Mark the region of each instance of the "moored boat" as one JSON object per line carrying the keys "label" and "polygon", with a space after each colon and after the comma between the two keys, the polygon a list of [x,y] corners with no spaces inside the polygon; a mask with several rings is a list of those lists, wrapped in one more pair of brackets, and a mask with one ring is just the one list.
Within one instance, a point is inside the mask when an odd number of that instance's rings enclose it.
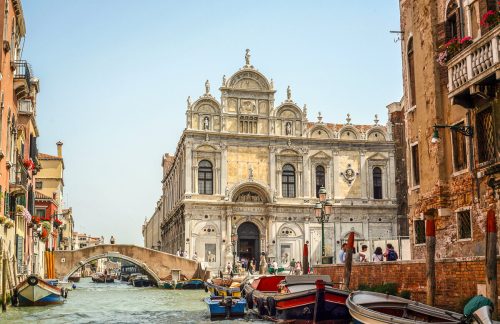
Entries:
{"label": "moored boat", "polygon": [[113,283],[114,281],[113,277],[111,275],[100,273],[96,273],[92,275],[92,281],[98,283]]}
{"label": "moored boat", "polygon": [[147,275],[136,275],[138,276],[134,276],[131,280],[132,280],[132,285],[135,287],[147,287],[151,286],[151,282],[148,277]]}
{"label": "moored boat", "polygon": [[329,276],[309,275],[297,276],[263,276],[252,281],[245,285],[244,290],[246,300],[249,309],[255,308],[260,317],[270,317],[275,320],[329,321],[333,321],[336,323],[349,323],[351,318],[345,303],[349,293],[346,291],[334,288],[330,280]]}
{"label": "moored boat", "polygon": [[351,293],[347,299],[346,304],[354,320],[359,323],[382,324],[390,323],[401,324],[409,324],[433,322],[436,323],[463,323],[464,318],[461,314],[445,310],[430,306],[414,301],[390,295],[380,293],[364,291],[357,291]]}
{"label": "moored boat", "polygon": [[245,312],[246,300],[243,298],[239,298],[216,296],[211,296],[204,299],[204,300],[208,307],[211,317],[224,317],[228,318],[233,317],[243,316]]}
{"label": "moored boat", "polygon": [[20,283],[16,286],[12,302],[16,306],[42,306],[56,304],[62,304],[67,296],[67,291],[63,288],[59,288],[36,276],[32,275]]}
{"label": "moored boat", "polygon": [[187,281],[182,285],[182,289],[187,289],[191,290],[198,289],[203,289],[204,287],[204,281],[200,279],[191,279]]}
{"label": "moored boat", "polygon": [[214,281],[209,279],[204,283],[205,285],[205,290],[211,294],[212,296],[233,297],[241,297],[241,294],[240,283],[236,283],[226,282],[229,284],[225,286],[221,285],[225,283],[218,281],[219,285],[215,284]]}

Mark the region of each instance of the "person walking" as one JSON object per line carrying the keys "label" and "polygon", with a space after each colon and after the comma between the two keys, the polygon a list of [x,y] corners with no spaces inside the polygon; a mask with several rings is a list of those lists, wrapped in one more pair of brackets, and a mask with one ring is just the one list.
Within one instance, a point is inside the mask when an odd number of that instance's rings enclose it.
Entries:
{"label": "person walking", "polygon": [[362,249],[359,253],[359,262],[368,262],[367,249],[367,245],[362,245]]}
{"label": "person walking", "polygon": [[290,269],[289,274],[293,274],[295,270],[295,267],[296,263],[294,258],[292,258],[292,260],[290,262]]}
{"label": "person walking", "polygon": [[198,258],[197,253],[196,251],[195,251],[192,258],[194,261],[197,261]]}
{"label": "person walking", "polygon": [[110,244],[115,244],[115,240],[114,236],[111,236],[110,240]]}
{"label": "person walking", "polygon": [[339,254],[339,262],[341,263],[345,263],[346,253],[347,243],[343,243],[341,249],[340,253]]}
{"label": "person walking", "polygon": [[386,250],[384,254],[386,261],[395,261],[398,259],[398,255],[395,250],[392,244],[391,243],[387,243],[386,248]]}
{"label": "person walking", "polygon": [[372,256],[372,261],[375,262],[382,262],[384,257],[383,254],[382,249],[381,247],[377,247],[374,252]]}
{"label": "person walking", "polygon": [[300,275],[302,271],[302,266],[300,261],[298,261],[297,263],[296,261],[294,272],[295,270],[295,275]]}
{"label": "person walking", "polygon": [[267,270],[267,263],[266,259],[265,254],[263,251],[261,254],[259,266],[259,274],[266,274]]}

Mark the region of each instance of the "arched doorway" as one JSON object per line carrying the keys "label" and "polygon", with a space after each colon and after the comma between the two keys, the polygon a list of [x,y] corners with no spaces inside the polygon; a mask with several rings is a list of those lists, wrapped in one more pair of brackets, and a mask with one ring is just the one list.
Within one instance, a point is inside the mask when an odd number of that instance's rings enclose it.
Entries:
{"label": "arched doorway", "polygon": [[260,251],[260,233],[258,227],[254,223],[250,222],[244,222],[239,226],[237,230],[238,238],[238,242],[237,249],[239,258],[245,258],[248,260],[254,259],[257,267],[258,267]]}

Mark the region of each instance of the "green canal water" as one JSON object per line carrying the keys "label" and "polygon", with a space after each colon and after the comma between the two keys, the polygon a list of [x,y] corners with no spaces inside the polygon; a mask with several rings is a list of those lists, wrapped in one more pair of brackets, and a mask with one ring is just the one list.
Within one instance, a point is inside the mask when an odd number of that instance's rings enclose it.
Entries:
{"label": "green canal water", "polygon": [[100,284],[91,282],[90,278],[82,278],[75,290],[68,292],[68,297],[63,305],[43,307],[10,307],[7,312],[0,315],[0,323],[134,323],[164,323],[168,324],[181,323],[248,323],[265,323],[254,318],[249,317],[230,321],[222,320],[210,321],[208,310],[202,299],[209,295],[203,290],[168,290],[149,287],[145,288],[137,288],[118,282],[111,284]]}

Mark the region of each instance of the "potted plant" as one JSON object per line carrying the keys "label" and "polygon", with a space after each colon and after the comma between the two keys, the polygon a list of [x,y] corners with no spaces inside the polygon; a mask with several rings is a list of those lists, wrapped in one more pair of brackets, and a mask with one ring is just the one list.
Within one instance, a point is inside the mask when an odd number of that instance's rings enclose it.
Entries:
{"label": "potted plant", "polygon": [[42,241],[46,241],[48,238],[49,233],[47,229],[44,227],[42,227],[42,230],[40,234],[40,238]]}
{"label": "potted plant", "polygon": [[33,216],[31,220],[32,223],[35,224],[39,224],[40,222],[41,221],[39,216]]}
{"label": "potted plant", "polygon": [[5,216],[3,215],[0,215],[0,224],[2,224],[7,223],[5,222],[9,219]]}
{"label": "potted plant", "polygon": [[446,66],[446,63],[452,58],[465,48],[469,46],[473,42],[471,37],[467,36],[460,39],[457,37],[450,40],[446,43],[440,47],[440,51],[438,55],[437,62],[442,66]]}
{"label": "potted plant", "polygon": [[62,221],[58,219],[55,219],[53,225],[54,223],[54,227],[58,228],[60,228],[58,227],[62,225]]}
{"label": "potted plant", "polygon": [[489,30],[495,27],[500,21],[500,13],[499,11],[489,10],[482,17],[481,22],[481,26],[486,28]]}
{"label": "potted plant", "polygon": [[10,220],[6,221],[5,226],[7,228],[13,228],[15,224],[14,221],[9,219]]}

